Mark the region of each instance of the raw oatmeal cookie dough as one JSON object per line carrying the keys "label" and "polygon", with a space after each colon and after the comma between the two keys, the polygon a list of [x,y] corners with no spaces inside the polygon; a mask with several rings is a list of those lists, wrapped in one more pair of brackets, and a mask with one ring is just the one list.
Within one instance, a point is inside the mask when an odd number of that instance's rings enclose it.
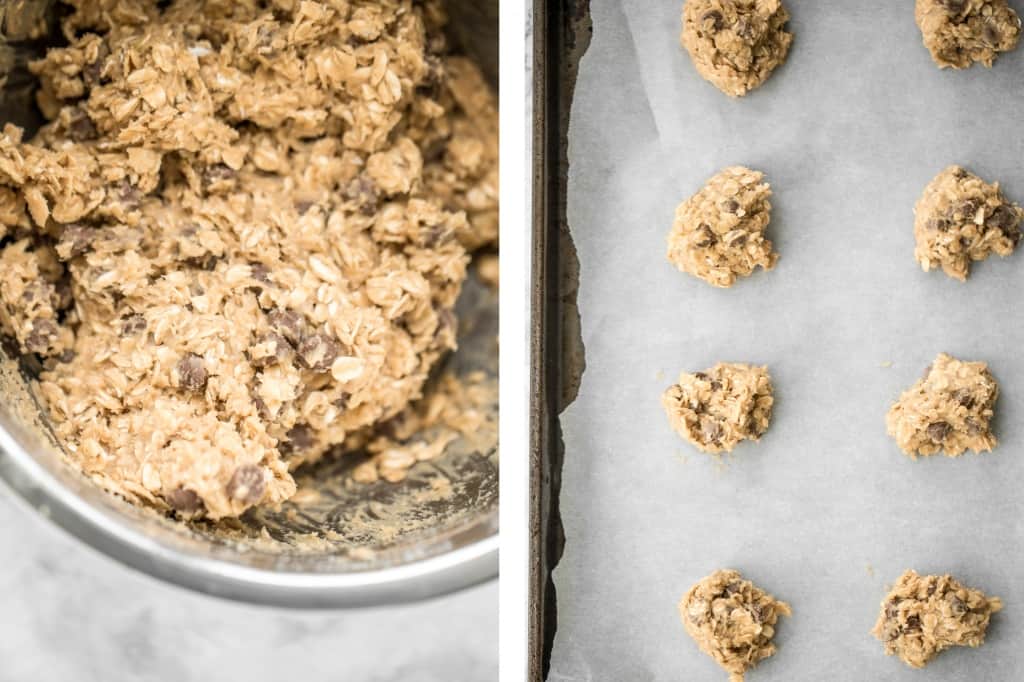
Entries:
{"label": "raw oatmeal cookie dough", "polygon": [[772,242],[764,236],[771,217],[771,190],[762,173],[740,166],[727,167],[711,178],[701,190],[677,207],[673,226],[668,238],[667,259],[680,270],[695,276],[717,287],[730,288],[739,276],[747,277],[759,266],[767,270],[774,268],[779,256],[773,250]]}
{"label": "raw oatmeal cookie dough", "polygon": [[785,59],[793,39],[793,35],[785,30],[789,15],[780,0],[686,0],[683,12],[683,26],[681,41],[688,52],[699,74],[730,97],[739,97],[760,86]]}
{"label": "raw oatmeal cookie dough", "polygon": [[662,403],[672,427],[680,436],[701,450],[708,453],[731,452],[740,441],[747,440],[758,441],[768,428],[771,417],[773,401],[773,389],[767,368],[734,363],[719,363],[713,368],[697,373],[682,373],[677,384],[671,386],[662,394]]}
{"label": "raw oatmeal cookie dough", "polygon": [[965,586],[949,575],[922,576],[908,569],[882,602],[880,615],[872,633],[884,644],[887,655],[896,655],[911,667],[922,668],[933,658],[944,650],[954,646],[977,647],[983,645],[991,615],[1003,609],[1001,600]]}
{"label": "raw oatmeal cookie dough", "polygon": [[915,17],[923,36],[924,43],[936,64],[941,68],[965,69],[979,62],[990,68],[999,53],[1011,50],[1017,46],[1021,32],[1021,19],[1005,0],[916,0]]}
{"label": "raw oatmeal cookie dough", "polygon": [[925,272],[941,267],[946,274],[964,282],[970,274],[971,262],[985,260],[992,252],[1004,257],[1012,254],[1022,236],[1020,226],[1024,213],[1020,206],[1004,198],[998,183],[990,184],[956,164],[945,169],[930,182],[915,206],[915,257]]}
{"label": "raw oatmeal cookie dough", "polygon": [[902,451],[913,458],[941,453],[952,457],[959,456],[969,449],[975,452],[991,451],[998,441],[989,428],[998,394],[998,384],[984,362],[963,362],[945,354],[940,354],[917,383],[901,395],[899,399],[889,410],[886,420],[889,435],[895,438]]}
{"label": "raw oatmeal cookie dough", "polygon": [[701,651],[711,657],[730,674],[730,682],[742,682],[746,672],[777,651],[773,640],[776,624],[780,616],[791,616],[789,605],[776,599],[744,578],[736,570],[718,570],[696,583],[678,604],[680,616],[687,633],[694,639]]}
{"label": "raw oatmeal cookie dough", "polygon": [[453,307],[466,274],[469,249],[491,242],[497,231],[497,119],[493,100],[472,63],[446,53],[441,7],[432,1],[274,2],[208,0],[73,0],[62,26],[68,42],[31,66],[42,80],[37,99],[49,122],[31,141],[9,124],[0,137],[0,331],[45,361],[39,387],[71,460],[113,492],[187,516],[234,517],[255,504],[281,502],[296,491],[290,471],[335,446],[367,441],[366,431],[397,414],[417,397],[436,360],[456,346]]}

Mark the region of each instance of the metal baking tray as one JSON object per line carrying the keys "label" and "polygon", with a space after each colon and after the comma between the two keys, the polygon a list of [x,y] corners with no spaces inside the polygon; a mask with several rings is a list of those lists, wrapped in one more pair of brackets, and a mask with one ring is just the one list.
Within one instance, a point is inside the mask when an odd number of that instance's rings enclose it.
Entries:
{"label": "metal baking tray", "polygon": [[[1024,203],[1024,143],[1018,131],[1024,102],[1024,47],[1000,57],[992,70],[939,71],[922,45],[911,3],[787,0],[795,41],[787,61],[762,88],[734,101],[699,77],[679,43],[681,0],[595,0],[590,3],[536,3],[537,184],[535,217],[533,506],[532,661],[535,680],[726,680],[726,675],[688,639],[675,606],[690,585],[717,568],[735,568],[794,608],[778,628],[779,653],[750,673],[747,680],[1019,680],[1024,599],[1020,481],[1024,476],[1024,363],[1019,291],[1024,283],[1024,254],[977,263],[967,284],[920,270],[913,259],[913,206],[926,184],[948,164],[961,163]],[[770,236],[782,256],[777,266],[720,291],[673,269],[663,254],[675,207],[717,171],[735,163],[765,171],[774,191]],[[910,461],[886,434],[884,416],[889,406],[939,352],[988,362],[1002,389],[994,426],[1001,443],[993,453]],[[920,673],[887,656],[869,633],[888,587],[906,568],[953,575],[1004,600],[983,648],[947,650]],[[682,370],[697,371],[721,360],[768,364],[778,399],[771,428],[759,444],[742,444],[730,457],[711,458],[679,439],[668,426],[658,397]],[[581,346],[586,345],[586,371],[579,380]]]}

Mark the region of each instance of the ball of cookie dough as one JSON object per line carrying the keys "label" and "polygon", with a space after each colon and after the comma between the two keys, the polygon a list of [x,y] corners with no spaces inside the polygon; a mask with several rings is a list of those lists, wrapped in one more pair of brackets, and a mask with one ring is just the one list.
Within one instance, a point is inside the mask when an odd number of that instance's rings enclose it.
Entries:
{"label": "ball of cookie dough", "polygon": [[902,451],[915,459],[917,455],[928,456],[941,452],[950,457],[959,456],[969,449],[975,452],[990,451],[998,442],[990,427],[999,386],[984,362],[963,362],[943,353],[939,355],[916,384],[903,393],[887,414],[887,427],[889,435],[895,438]]}
{"label": "ball of cookie dough", "polygon": [[941,68],[965,69],[979,62],[990,68],[999,53],[1011,50],[1017,46],[1021,32],[1021,20],[1015,11],[1003,0],[916,0],[915,18],[923,36],[923,41],[935,62]]}
{"label": "ball of cookie dough", "polygon": [[793,35],[784,29],[790,17],[780,0],[687,0],[684,6],[681,42],[688,52],[699,74],[729,96],[739,97],[762,84],[785,59],[793,39]]}
{"label": "ball of cookie dough", "polygon": [[747,440],[758,441],[770,424],[773,401],[773,389],[767,368],[733,363],[720,363],[702,372],[681,374],[678,383],[669,387],[663,394],[662,403],[672,427],[680,436],[704,452],[710,453],[731,452],[740,441]]}
{"label": "ball of cookie dough", "polygon": [[968,278],[972,261],[981,261],[993,253],[1005,257],[1012,253],[1021,239],[1021,222],[1024,217],[1024,210],[1004,197],[997,182],[990,184],[956,164],[945,169],[929,183],[915,206],[915,258],[926,272],[939,267],[948,275],[964,282]]}
{"label": "ball of cookie dough", "polygon": [[769,200],[771,190],[762,173],[740,166],[734,166],[723,170],[711,178],[702,189],[677,207],[673,226],[668,238],[667,259],[682,271],[693,275],[717,287],[730,288],[739,276],[748,276],[759,266],[767,270],[774,268],[779,256],[773,252],[773,243],[764,236],[770,220],[771,206]]}
{"label": "ball of cookie dough", "polygon": [[896,655],[911,667],[922,668],[932,659],[944,650],[954,646],[978,647],[983,644],[991,615],[1003,609],[1001,600],[965,586],[949,575],[936,575],[922,576],[911,570],[906,570],[882,602],[878,620],[872,632],[884,644],[887,655]]}
{"label": "ball of cookie dough", "polygon": [[742,682],[743,675],[763,660],[776,653],[776,645],[772,642],[779,616],[791,616],[790,606],[778,600],[741,576],[736,570],[718,570],[696,583],[681,600],[678,607],[684,627],[697,644],[701,651],[711,657],[730,674],[730,680]]}

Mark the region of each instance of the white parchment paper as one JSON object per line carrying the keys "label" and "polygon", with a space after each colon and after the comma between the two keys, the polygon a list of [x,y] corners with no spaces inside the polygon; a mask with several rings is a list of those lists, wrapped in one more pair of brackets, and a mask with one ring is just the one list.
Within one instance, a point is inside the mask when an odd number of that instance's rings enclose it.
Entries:
{"label": "white parchment paper", "polygon": [[[581,260],[580,304],[588,364],[579,398],[563,416],[566,452],[561,506],[568,540],[557,574],[558,624],[550,680],[725,680],[727,676],[685,636],[675,605],[692,583],[719,567],[733,567],[792,606],[795,614],[778,628],[779,653],[748,676],[750,681],[1024,680],[1024,559],[1021,490],[1024,479],[1024,254],[977,264],[967,284],[920,270],[913,259],[912,208],[925,185],[948,163],[962,163],[1024,203],[1024,48],[1001,57],[993,70],[939,71],[923,47],[910,0],[788,0],[796,40],[788,60],[761,89],[736,102],[698,77],[679,42],[681,0],[592,0],[594,36],[581,68],[571,124],[569,221]],[[765,172],[775,191],[770,235],[782,256],[778,266],[721,291],[677,271],[665,260],[665,241],[676,206],[721,167],[741,163]],[[995,425],[1001,444],[992,454],[910,461],[885,434],[884,415],[891,403],[942,350],[966,360],[986,360],[1002,386]],[[907,567],[930,573],[949,572],[1005,601],[983,648],[947,651],[921,673],[886,655],[870,633],[888,585]],[[698,452],[670,431],[658,397],[683,369],[700,370],[720,360],[768,364],[778,398],[772,424],[761,444],[743,444],[722,464]]]}

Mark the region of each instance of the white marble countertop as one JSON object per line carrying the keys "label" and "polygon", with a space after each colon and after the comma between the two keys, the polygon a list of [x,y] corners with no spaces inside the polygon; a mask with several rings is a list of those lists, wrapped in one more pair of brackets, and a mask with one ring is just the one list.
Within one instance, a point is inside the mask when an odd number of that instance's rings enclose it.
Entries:
{"label": "white marble countertop", "polygon": [[276,682],[286,680],[301,682],[443,682],[496,680],[498,667],[497,582],[433,601],[401,607],[364,610],[309,612],[256,607],[223,601],[173,587],[125,567],[87,547],[11,498],[10,493],[0,486],[0,675],[0,682]]}

